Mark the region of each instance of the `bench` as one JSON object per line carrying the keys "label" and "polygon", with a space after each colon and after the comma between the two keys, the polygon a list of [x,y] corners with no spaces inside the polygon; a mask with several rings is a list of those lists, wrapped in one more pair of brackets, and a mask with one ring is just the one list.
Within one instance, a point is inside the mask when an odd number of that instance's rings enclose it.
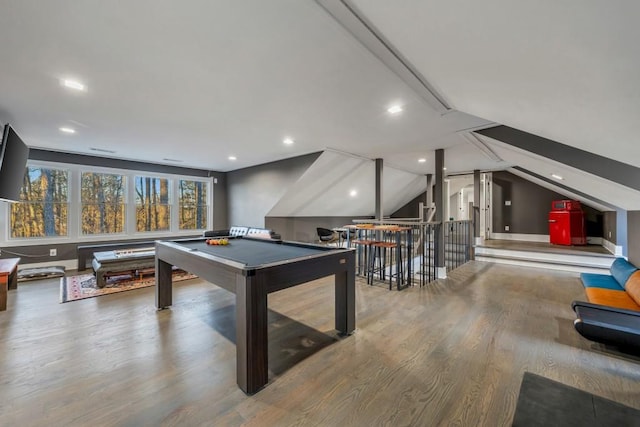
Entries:
{"label": "bench", "polygon": [[77,248],[78,265],[77,267],[78,271],[82,271],[88,268],[87,263],[91,263],[95,253],[97,252],[119,250],[134,249],[139,248],[152,247],[156,244],[154,240],[148,241],[121,242],[117,243],[108,243],[85,245],[78,245]]}
{"label": "bench", "polygon": [[578,317],[574,322],[575,329],[584,337],[593,341],[624,347],[640,348],[640,270],[635,266],[623,258],[617,258],[611,265],[610,274],[602,274],[582,273],[580,277],[585,290],[588,301],[573,301],[572,307]]}
{"label": "bench", "polygon": [[[107,241],[89,244],[79,244],[77,247],[77,259],[78,261],[77,270],[80,271],[86,270],[91,264],[95,252],[118,250],[124,250],[148,247],[153,247],[155,244],[155,239],[153,240],[135,240],[111,242]],[[164,237],[161,239],[175,239],[200,237],[196,234],[189,234],[170,237]]]}
{"label": "bench", "polygon": [[106,286],[106,281],[109,277],[126,273],[141,275],[143,271],[152,270],[155,268],[155,247],[148,247],[146,248],[132,249],[120,251],[111,251],[95,252],[92,264],[96,277],[96,284],[98,288],[102,288]]}

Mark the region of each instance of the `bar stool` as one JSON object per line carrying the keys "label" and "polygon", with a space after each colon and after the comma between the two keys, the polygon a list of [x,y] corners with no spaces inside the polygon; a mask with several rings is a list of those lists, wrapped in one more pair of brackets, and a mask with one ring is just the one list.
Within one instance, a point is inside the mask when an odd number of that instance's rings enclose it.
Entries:
{"label": "bar stool", "polygon": [[341,236],[344,241],[346,241],[347,247],[352,247],[350,246],[354,243],[356,236],[356,232],[355,228],[347,227],[343,227],[345,231],[342,231]]}
{"label": "bar stool", "polygon": [[[378,272],[381,280],[385,282],[386,276],[387,252],[389,252],[389,290],[393,289],[392,288],[394,276],[399,284],[404,282],[404,265],[403,265],[401,248],[394,242],[380,241],[371,244],[371,254],[370,270],[368,282],[372,286],[375,273]],[[394,249],[396,252],[396,265],[395,274],[393,271]],[[378,267],[376,267],[376,259],[378,262]]]}
{"label": "bar stool", "polygon": [[[363,239],[357,239],[352,242],[357,248],[357,253],[358,269],[357,274],[360,275],[364,272],[365,275],[368,279],[369,275],[369,264],[371,248],[371,245],[377,242],[375,240]],[[364,257],[364,263],[362,262]]]}
{"label": "bar stool", "polygon": [[[376,240],[369,238],[371,237],[370,233],[373,228],[373,224],[359,224],[355,226],[356,237],[357,238],[351,241],[357,249],[357,274],[360,275],[365,274],[368,278],[369,268],[369,260],[370,246]],[[364,257],[364,263],[362,262]]]}

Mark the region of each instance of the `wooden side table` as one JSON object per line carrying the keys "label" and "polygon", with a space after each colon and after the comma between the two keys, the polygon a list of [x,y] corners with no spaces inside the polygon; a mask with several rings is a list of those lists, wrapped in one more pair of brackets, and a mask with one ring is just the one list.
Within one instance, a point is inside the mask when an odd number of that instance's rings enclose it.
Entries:
{"label": "wooden side table", "polygon": [[0,311],[5,311],[7,308],[7,294],[9,289],[17,289],[17,269],[20,258],[10,258],[6,259],[0,259]]}

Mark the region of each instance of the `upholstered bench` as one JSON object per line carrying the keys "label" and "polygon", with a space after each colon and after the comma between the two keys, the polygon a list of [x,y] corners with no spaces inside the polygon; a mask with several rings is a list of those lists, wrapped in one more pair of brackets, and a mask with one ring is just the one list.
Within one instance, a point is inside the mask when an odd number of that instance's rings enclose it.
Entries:
{"label": "upholstered bench", "polygon": [[571,306],[578,316],[574,323],[576,330],[586,338],[594,341],[626,347],[635,347],[640,348],[640,270],[635,266],[623,258],[618,258],[611,264],[610,275],[583,273],[580,277],[585,290],[588,302],[574,301]]}

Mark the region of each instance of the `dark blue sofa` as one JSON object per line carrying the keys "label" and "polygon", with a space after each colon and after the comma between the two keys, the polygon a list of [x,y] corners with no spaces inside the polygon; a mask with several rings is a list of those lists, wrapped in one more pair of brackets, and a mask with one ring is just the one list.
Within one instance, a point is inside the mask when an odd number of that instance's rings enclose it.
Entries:
{"label": "dark blue sofa", "polygon": [[585,290],[588,302],[580,301],[573,301],[572,307],[578,317],[574,322],[575,329],[583,336],[589,340],[622,347],[640,350],[640,270],[635,266],[623,258],[617,258],[612,264],[609,275],[585,273],[581,273],[581,280]]}

